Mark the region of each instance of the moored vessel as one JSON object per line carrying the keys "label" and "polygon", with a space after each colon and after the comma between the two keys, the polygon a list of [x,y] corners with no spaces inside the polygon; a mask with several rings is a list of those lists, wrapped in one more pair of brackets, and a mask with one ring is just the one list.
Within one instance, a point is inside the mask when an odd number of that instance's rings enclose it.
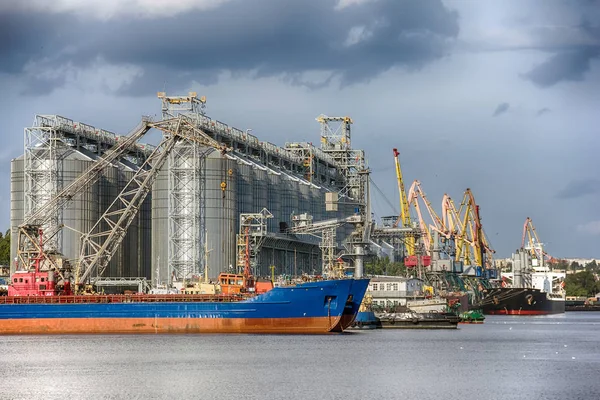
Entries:
{"label": "moored vessel", "polygon": [[291,286],[277,287],[261,294],[244,293],[211,295],[104,295],[4,296],[0,301],[0,334],[121,333],[278,333],[313,334],[343,331],[345,325],[343,318],[345,314],[354,320],[354,302],[362,300],[368,279],[337,279],[303,283]]}
{"label": "moored vessel", "polygon": [[513,254],[511,272],[503,273],[499,287],[487,290],[487,294],[477,306],[486,314],[515,315],[540,315],[564,313],[565,309],[564,273],[554,272],[544,259],[545,254],[540,243],[533,243],[531,247],[523,247]]}

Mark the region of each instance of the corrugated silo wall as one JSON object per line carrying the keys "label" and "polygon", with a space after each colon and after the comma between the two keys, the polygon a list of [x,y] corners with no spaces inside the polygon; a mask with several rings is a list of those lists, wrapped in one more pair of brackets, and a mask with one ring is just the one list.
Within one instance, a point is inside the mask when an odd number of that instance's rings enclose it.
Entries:
{"label": "corrugated silo wall", "polygon": [[[60,252],[73,261],[79,257],[80,247],[80,234],[75,231],[87,232],[91,229],[131,176],[132,172],[123,173],[116,168],[110,168],[99,180],[87,190],[78,196],[62,210],[62,220],[65,225],[73,229],[64,228],[61,233]],[[151,205],[149,197],[143,204],[138,214],[131,225],[122,243],[113,257],[104,275],[114,277],[150,277],[150,265],[148,257],[151,233],[150,228],[150,211]],[[23,221],[24,213],[24,162],[21,158],[11,161],[11,231],[16,239],[11,241],[11,256],[13,260],[16,255],[18,227]],[[63,161],[63,185],[66,186],[86,170],[93,161],[80,159],[73,153]]]}
{"label": "corrugated silo wall", "polygon": [[[236,185],[237,165],[236,161],[222,155],[217,151],[213,151],[206,157],[204,170],[205,178],[205,222],[206,236],[209,252],[208,261],[209,277],[216,278],[220,272],[228,271],[230,265],[235,268],[235,235],[237,231],[236,222]],[[156,270],[160,269],[160,281],[165,283],[170,272],[168,261],[168,249],[169,245],[168,236],[168,170],[166,166],[159,174],[153,188],[152,211],[152,280],[156,282]],[[221,183],[226,182],[226,189],[222,190]]]}
{"label": "corrugated silo wall", "polygon": [[154,183],[152,191],[152,226],[151,267],[152,281],[153,285],[157,278],[156,273],[159,268],[159,279],[161,283],[167,283],[169,273],[168,266],[168,172],[165,166],[159,173]]}
{"label": "corrugated silo wall", "polygon": [[[229,271],[230,266],[234,269],[236,264],[235,255],[235,235],[238,229],[236,224],[239,217],[237,210],[237,177],[239,173],[237,162],[223,155],[218,151],[214,151],[206,158],[205,169],[205,199],[206,203],[205,208],[206,229],[208,249],[211,249],[208,260],[209,270],[209,277],[214,278],[221,272]],[[220,187],[223,181],[226,185],[225,190]]]}
{"label": "corrugated silo wall", "polygon": [[[221,272],[228,271],[230,266],[236,267],[236,235],[239,231],[239,214],[244,213],[259,213],[264,206],[275,216],[268,220],[268,232],[279,233],[281,221],[291,227],[291,215],[307,212],[313,215],[315,221],[347,216],[353,213],[354,205],[340,204],[338,212],[325,212],[325,197],[326,189],[301,183],[296,177],[292,179],[284,173],[274,173],[242,160],[222,156],[219,152],[214,151],[206,158],[205,171],[205,216],[209,255],[209,277],[214,278]],[[257,274],[263,276],[270,276],[270,265],[276,265],[276,274],[311,273],[321,273],[321,258],[316,239],[313,246],[302,245],[295,252],[293,245],[275,247],[267,244],[261,249]],[[152,273],[154,282],[158,257],[160,257],[160,273],[161,281],[165,281],[168,273],[168,229],[168,172],[164,167],[153,187],[152,214]],[[344,226],[338,230],[338,244],[351,230],[352,226]],[[221,187],[223,180],[227,185],[224,192]],[[302,240],[310,240],[310,236],[303,236]]]}
{"label": "corrugated silo wall", "polygon": [[15,266],[14,261],[17,251],[17,245],[18,225],[23,221],[24,211],[24,160],[21,158],[11,160],[11,198],[10,202],[11,208],[10,216],[11,238],[11,250],[10,248],[11,260],[10,267],[11,273],[14,272]]}

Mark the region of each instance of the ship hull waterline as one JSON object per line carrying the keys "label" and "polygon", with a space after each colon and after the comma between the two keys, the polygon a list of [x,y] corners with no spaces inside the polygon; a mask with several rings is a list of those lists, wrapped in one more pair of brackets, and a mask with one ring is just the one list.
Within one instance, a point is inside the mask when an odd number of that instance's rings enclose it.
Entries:
{"label": "ship hull waterline", "polygon": [[171,333],[259,333],[282,334],[320,334],[343,331],[355,315],[355,303],[362,301],[369,280],[345,279],[303,283],[293,286],[275,288],[266,293],[240,301],[181,301],[165,295],[166,302],[157,301],[156,296],[135,296],[119,302],[106,296],[69,298],[68,303],[60,296],[48,298],[13,298],[11,303],[6,299],[5,303],[0,305],[0,334],[74,334]]}
{"label": "ship hull waterline", "polygon": [[339,331],[341,316],[335,317],[282,318],[142,318],[86,318],[82,319],[64,318],[26,319],[20,320],[0,321],[0,333],[5,334],[128,334],[193,333],[197,334],[204,333],[244,333],[265,334],[269,333],[288,334],[322,334]]}
{"label": "ship hull waterline", "polygon": [[528,316],[543,315],[560,314],[565,312],[565,303],[564,299],[558,298],[550,298],[548,294],[537,289],[525,288],[498,288],[492,290],[481,305],[481,308],[484,314],[493,315],[517,315]]}

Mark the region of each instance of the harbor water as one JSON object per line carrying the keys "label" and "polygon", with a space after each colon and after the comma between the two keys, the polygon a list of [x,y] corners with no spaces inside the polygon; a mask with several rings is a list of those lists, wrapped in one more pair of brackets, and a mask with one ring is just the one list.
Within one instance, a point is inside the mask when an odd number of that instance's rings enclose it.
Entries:
{"label": "harbor water", "polygon": [[189,399],[404,399],[427,400],[504,399],[591,400],[600,398],[600,312],[572,312],[554,316],[530,317],[488,316],[483,325],[460,325],[458,330],[378,330],[319,336],[269,335],[162,335],[0,336],[0,399]]}

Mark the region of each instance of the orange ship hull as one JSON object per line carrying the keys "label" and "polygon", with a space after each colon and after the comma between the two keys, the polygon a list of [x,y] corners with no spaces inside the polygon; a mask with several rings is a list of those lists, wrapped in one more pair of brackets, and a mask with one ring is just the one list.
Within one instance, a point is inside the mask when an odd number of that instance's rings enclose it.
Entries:
{"label": "orange ship hull", "polygon": [[277,318],[144,318],[87,318],[83,319],[69,318],[60,318],[0,320],[0,333],[5,334],[147,334],[170,333],[244,333],[321,334],[331,332],[341,331],[341,316],[333,317]]}

